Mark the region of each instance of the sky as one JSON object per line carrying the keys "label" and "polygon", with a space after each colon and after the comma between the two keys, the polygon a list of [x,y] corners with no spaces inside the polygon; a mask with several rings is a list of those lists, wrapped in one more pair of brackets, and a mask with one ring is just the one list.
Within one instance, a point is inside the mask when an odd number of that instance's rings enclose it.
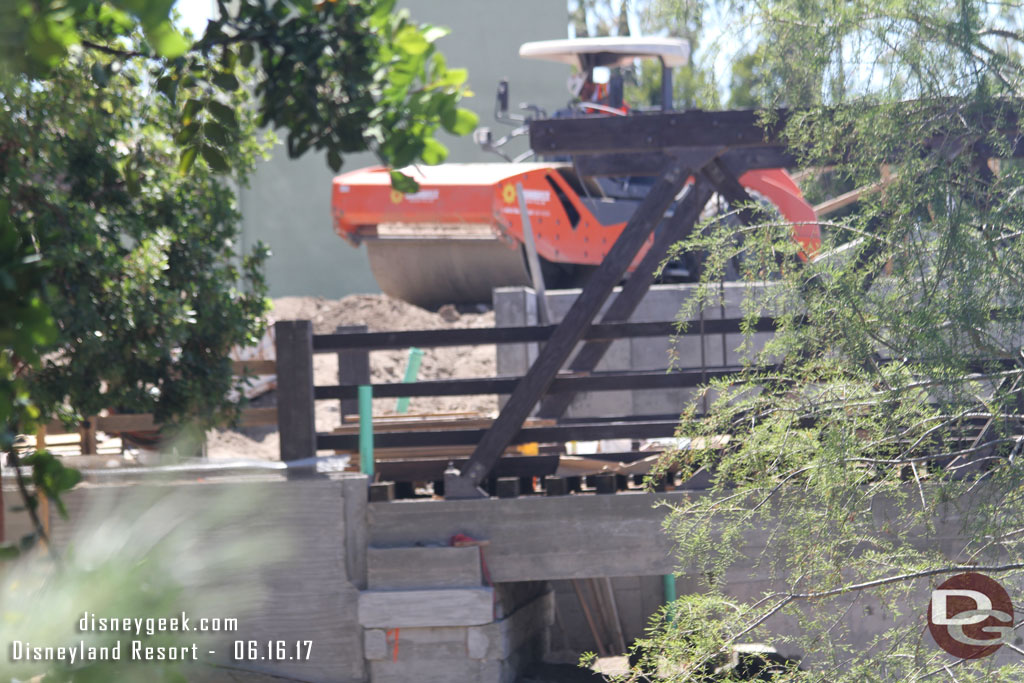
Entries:
{"label": "sky", "polygon": [[213,15],[216,6],[214,0],[178,0],[175,4],[175,9],[182,15],[179,24],[182,28],[191,28],[195,36],[202,35],[207,22]]}

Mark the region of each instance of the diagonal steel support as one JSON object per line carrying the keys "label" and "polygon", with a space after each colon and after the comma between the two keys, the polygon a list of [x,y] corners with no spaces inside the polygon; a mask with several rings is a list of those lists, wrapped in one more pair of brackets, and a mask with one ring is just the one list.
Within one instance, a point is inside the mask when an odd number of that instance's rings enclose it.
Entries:
{"label": "diagonal steel support", "polygon": [[628,267],[686,182],[688,173],[687,160],[676,158],[669,165],[635,212],[603,261],[592,274],[585,287],[523,378],[519,382],[499,416],[477,445],[466,467],[457,475],[449,475],[444,482],[446,498],[478,498],[487,495],[478,487],[510,443],[537,402],[543,395],[615,287],[626,274]]}
{"label": "diagonal steel support", "polygon": [[[619,322],[628,320],[648,291],[655,278],[656,269],[674,243],[686,238],[691,232],[698,219],[703,208],[712,195],[711,187],[701,174],[697,174],[694,181],[677,205],[674,214],[663,222],[650,248],[641,262],[624,284],[622,289],[601,318],[601,322]],[[572,372],[589,372],[594,370],[611,345],[611,341],[586,342],[568,366]],[[540,417],[557,418],[562,416],[572,401],[575,394],[567,392],[547,396],[543,399],[539,412]]]}

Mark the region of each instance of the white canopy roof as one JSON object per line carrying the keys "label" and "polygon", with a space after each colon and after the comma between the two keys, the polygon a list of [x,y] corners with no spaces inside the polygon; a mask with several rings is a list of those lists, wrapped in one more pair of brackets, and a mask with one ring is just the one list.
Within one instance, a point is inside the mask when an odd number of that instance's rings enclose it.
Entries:
{"label": "white canopy roof", "polygon": [[590,37],[583,38],[527,42],[520,47],[519,54],[523,58],[541,59],[582,66],[580,55],[604,53],[621,54],[622,58],[606,66],[623,66],[636,57],[661,57],[669,68],[687,65],[689,54],[689,44],[685,39],[660,37]]}

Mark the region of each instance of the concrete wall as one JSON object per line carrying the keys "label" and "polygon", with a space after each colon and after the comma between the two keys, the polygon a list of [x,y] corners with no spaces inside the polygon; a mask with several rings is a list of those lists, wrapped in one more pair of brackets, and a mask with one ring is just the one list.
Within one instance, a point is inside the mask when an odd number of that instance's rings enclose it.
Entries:
{"label": "concrete wall", "polygon": [[[129,486],[114,484],[80,486],[67,497],[70,525],[51,514],[53,543],[63,549],[75,538],[74,559],[87,561],[96,544],[123,544],[127,553],[150,537],[186,531],[189,543],[172,564],[182,573],[201,560],[206,615],[239,618],[238,632],[196,637],[201,646],[218,652],[202,661],[306,681],[471,681],[511,683],[520,666],[553,648],[578,652],[596,647],[569,580],[610,576],[625,639],[637,637],[661,601],[661,575],[678,568],[677,593],[704,592],[703,575],[674,553],[672,541],[661,526],[668,509],[656,503],[678,503],[703,493],[692,491],[457,501],[425,500],[367,504],[365,476],[290,480],[268,475],[247,475],[208,480],[205,475]],[[920,620],[929,600],[929,580],[918,581],[898,615],[863,597],[855,609],[837,609],[838,631],[850,642],[864,647],[899,620]],[[748,558],[721,576],[728,596],[754,601],[768,592],[786,589],[786,577],[772,577],[771,564],[760,556],[769,527],[744,534],[738,550]],[[232,640],[313,640],[312,658],[307,662],[231,662]],[[953,556],[966,544],[955,509],[974,501],[960,500],[916,538],[915,546]],[[772,617],[757,637],[771,643],[772,634],[796,633],[797,620],[781,613]],[[125,509],[113,504],[141,496],[149,505],[133,509],[143,535],[124,533]],[[248,557],[209,568],[210,557],[237,542],[250,543]],[[876,526],[884,529],[900,511],[878,500],[872,507]],[[25,514],[6,515],[5,538],[16,538],[26,530]],[[484,543],[483,549],[451,546],[453,535],[462,533]],[[9,484],[4,491],[9,506],[17,499]],[[91,540],[77,535],[76,527],[96,534]],[[813,603],[806,609],[833,609],[836,605]],[[1013,595],[1022,588],[1017,580],[1006,584]]]}
{"label": "concrete wall", "polygon": [[[190,680],[224,680],[225,672],[206,667],[211,663],[231,669],[289,677],[308,682],[360,683],[366,680],[362,634],[357,615],[360,574],[365,574],[365,534],[366,476],[342,475],[333,479],[305,479],[290,481],[274,476],[251,476],[213,481],[200,479],[129,486],[81,485],[67,496],[69,523],[53,512],[51,536],[56,546],[65,549],[72,544],[75,555],[88,557],[95,543],[127,543],[126,556],[137,544],[130,534],[159,536],[186,529],[189,536],[172,570],[179,571],[220,558],[216,564],[203,566],[201,578],[188,580],[189,592],[203,596],[196,605],[186,593],[171,609],[189,607],[189,614],[238,619],[238,632],[188,635],[185,641],[197,643],[201,668],[190,673]],[[235,662],[233,658],[234,641],[313,641],[308,662]],[[26,515],[7,512],[4,538],[16,538],[27,530]],[[9,488],[3,492],[8,505],[16,499],[17,493]],[[80,534],[100,533],[86,542]],[[133,520],[141,522],[129,532]]]}
{"label": "concrete wall", "polygon": [[[670,339],[655,337],[627,339],[615,341],[597,367],[598,371],[625,370],[658,370],[670,367],[671,362],[678,368],[712,368],[739,364],[746,355],[736,351],[744,342],[743,334],[700,335],[681,336],[674,345]],[[570,406],[566,417],[606,417],[626,415],[678,415],[694,396],[694,389],[612,391],[578,394]],[[633,322],[674,321],[694,292],[695,284],[654,285],[629,320]],[[496,288],[494,299],[496,327],[537,324],[536,297],[531,288]],[[497,375],[523,375],[536,355],[536,345],[498,345],[497,350]],[[741,317],[745,286],[739,283],[726,283],[722,289],[722,306],[717,304],[704,312],[705,320]],[[562,320],[581,290],[572,289],[547,292],[547,298],[555,323]],[[755,347],[759,349],[772,333],[754,334]],[[697,331],[700,324],[698,317],[690,322],[689,329]],[[602,308],[602,313],[614,299],[614,294]]]}
{"label": "concrete wall", "polygon": [[[242,249],[248,248],[261,239],[274,252],[267,269],[271,296],[308,295],[338,297],[354,293],[379,291],[368,268],[365,249],[354,249],[334,234],[330,217],[330,183],[334,175],[322,154],[309,153],[297,161],[288,159],[283,145],[275,146],[271,160],[259,163],[249,188],[240,191],[240,207],[243,218]],[[470,89],[476,94],[463,103],[480,116],[481,125],[492,127],[497,138],[509,129],[493,120],[494,93],[498,81],[505,76],[511,81],[511,108],[525,101],[553,109],[563,106],[568,98],[565,83],[571,67],[518,58],[518,46],[526,41],[567,37],[568,12],[565,0],[523,0],[513,3],[497,0],[403,0],[398,4],[409,9],[413,19],[451,28],[451,34],[437,42],[450,67],[468,67]],[[457,139],[443,133],[440,139],[450,148],[450,162],[501,161],[498,156],[480,151],[469,136]],[[377,163],[371,154],[348,156],[343,170],[351,170]],[[511,149],[525,150],[524,141]]]}

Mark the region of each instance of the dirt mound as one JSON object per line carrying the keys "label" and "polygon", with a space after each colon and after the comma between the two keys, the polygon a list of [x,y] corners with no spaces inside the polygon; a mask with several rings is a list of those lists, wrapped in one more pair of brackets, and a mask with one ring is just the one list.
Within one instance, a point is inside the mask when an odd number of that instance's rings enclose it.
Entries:
{"label": "dirt mound", "polygon": [[[372,331],[494,327],[494,312],[461,313],[449,305],[434,313],[384,295],[352,295],[339,300],[316,297],[282,297],[274,300],[270,317],[272,321],[302,319],[311,320],[316,334],[333,333],[340,326],[365,325]],[[418,377],[423,380],[474,377],[491,377],[496,375],[495,345],[471,347],[425,348]],[[248,430],[209,432],[207,451],[212,458],[247,458],[276,459],[278,443],[276,430]],[[413,398],[410,402],[409,413],[467,412],[495,413],[497,409],[497,397],[493,395]],[[374,352],[370,354],[372,383],[402,382],[409,355],[408,350]],[[332,354],[319,354],[314,357],[314,377],[317,385],[338,384],[338,358]],[[330,431],[342,423],[337,401],[317,401],[316,411],[317,431]],[[397,399],[374,400],[374,414],[379,415],[394,412]],[[275,405],[276,397],[271,394],[256,400],[255,405]]]}
{"label": "dirt mound", "polygon": [[326,299],[321,297],[282,297],[274,300],[270,316],[275,320],[307,319],[312,321],[315,334],[333,333],[338,326],[367,325],[371,331],[488,327],[495,325],[493,312],[474,314],[460,314],[449,305],[434,313],[386,295],[352,295],[339,300]]}

